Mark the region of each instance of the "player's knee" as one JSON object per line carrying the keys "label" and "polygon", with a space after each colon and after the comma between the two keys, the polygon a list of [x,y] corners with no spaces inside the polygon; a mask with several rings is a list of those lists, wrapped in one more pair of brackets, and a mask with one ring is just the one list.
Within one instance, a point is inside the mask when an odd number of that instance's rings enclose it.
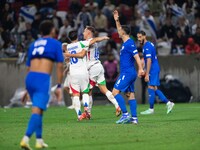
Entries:
{"label": "player's knee", "polygon": [[153,86],[149,85],[148,87],[149,89],[153,89],[154,91],[155,87],[156,86]]}
{"label": "player's knee", "polygon": [[128,98],[127,96],[128,100],[132,100],[135,99],[135,94],[131,92],[129,93],[128,94]]}
{"label": "player's knee", "polygon": [[38,114],[42,115],[43,114],[43,110],[38,107],[33,107],[32,110],[33,115],[34,114]]}
{"label": "player's knee", "polygon": [[120,93],[120,91],[114,88],[112,92],[113,96],[115,96]]}

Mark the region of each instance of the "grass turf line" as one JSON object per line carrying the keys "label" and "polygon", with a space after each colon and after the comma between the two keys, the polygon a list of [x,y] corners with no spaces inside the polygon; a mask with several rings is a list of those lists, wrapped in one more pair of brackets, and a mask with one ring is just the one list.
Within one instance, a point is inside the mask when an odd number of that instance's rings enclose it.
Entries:
{"label": "grass turf line", "polygon": [[[94,106],[93,108],[92,115],[93,119],[88,121],[77,122],[74,110],[69,110],[64,107],[58,108],[49,108],[47,112],[45,112],[44,119],[44,128],[43,137],[49,146],[48,150],[112,150],[125,149],[146,150],[199,150],[200,144],[200,103],[196,103],[192,104],[176,104],[173,112],[167,115],[165,105],[155,105],[155,114],[146,116],[138,115],[139,125],[126,124],[128,125],[119,125],[115,124],[116,119],[114,112],[115,110],[113,106]],[[19,149],[19,143],[25,131],[30,114],[30,109],[21,108],[9,109],[4,109],[0,108],[0,150],[15,150]],[[139,105],[138,112],[145,110],[149,106],[145,105]],[[35,140],[35,135],[31,139],[30,145],[34,150]]]}

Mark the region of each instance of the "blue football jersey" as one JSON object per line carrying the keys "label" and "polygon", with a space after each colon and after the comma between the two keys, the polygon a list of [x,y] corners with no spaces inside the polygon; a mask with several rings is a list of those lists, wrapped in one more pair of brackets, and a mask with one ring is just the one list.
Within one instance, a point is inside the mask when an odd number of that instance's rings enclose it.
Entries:
{"label": "blue football jersey", "polygon": [[29,48],[28,53],[28,57],[26,65],[29,66],[32,59],[37,58],[46,58],[51,60],[55,62],[63,62],[64,60],[63,54],[62,51],[62,47],[60,42],[52,38],[48,37],[46,38],[40,38],[32,43]]}
{"label": "blue football jersey", "polygon": [[132,39],[128,39],[125,43],[124,42],[120,51],[120,71],[124,73],[124,72],[128,72],[135,71],[134,63],[135,63],[134,55],[138,54],[137,48],[133,40]]}
{"label": "blue football jersey", "polygon": [[154,44],[148,41],[144,44],[143,49],[143,54],[145,62],[145,69],[147,64],[147,59],[150,58],[152,62],[150,70],[150,73],[155,72],[159,72],[160,70],[159,64],[158,61],[156,54],[156,50]]}

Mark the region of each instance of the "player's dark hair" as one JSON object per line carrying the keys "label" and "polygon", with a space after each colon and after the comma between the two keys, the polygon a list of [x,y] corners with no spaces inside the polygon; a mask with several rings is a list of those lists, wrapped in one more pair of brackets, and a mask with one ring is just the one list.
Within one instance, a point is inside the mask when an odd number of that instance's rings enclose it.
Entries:
{"label": "player's dark hair", "polygon": [[121,26],[124,31],[127,35],[130,35],[131,31],[130,27],[126,25],[123,25]]}
{"label": "player's dark hair", "polygon": [[95,31],[95,28],[92,26],[86,26],[86,30],[87,29],[93,33],[94,35]]}
{"label": "player's dark hair", "polygon": [[42,35],[44,36],[49,35],[54,27],[54,24],[49,20],[44,20],[44,22],[43,20],[39,26],[39,29]]}
{"label": "player's dark hair", "polygon": [[144,36],[146,36],[146,33],[142,30],[137,33],[140,34]]}
{"label": "player's dark hair", "polygon": [[70,31],[69,34],[69,38],[71,41],[75,41],[78,37],[77,31],[73,30],[74,31]]}

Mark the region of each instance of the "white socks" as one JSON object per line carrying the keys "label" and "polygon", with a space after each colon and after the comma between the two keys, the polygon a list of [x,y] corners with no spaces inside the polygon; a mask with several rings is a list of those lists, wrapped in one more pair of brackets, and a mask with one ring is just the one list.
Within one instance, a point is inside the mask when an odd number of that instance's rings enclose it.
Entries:
{"label": "white socks", "polygon": [[23,138],[23,142],[24,140],[27,144],[29,141],[29,137],[25,135]]}
{"label": "white socks", "polygon": [[82,99],[84,107],[86,107],[88,110],[89,104],[89,95],[87,94],[83,94],[82,97]]}
{"label": "white socks", "polygon": [[110,91],[108,91],[107,90],[106,95],[109,100],[115,107],[117,109],[119,106],[116,100]]}
{"label": "white socks", "polygon": [[88,112],[91,113],[93,103],[93,99],[92,96],[93,95],[89,96],[89,103]]}
{"label": "white socks", "polygon": [[77,116],[79,116],[81,112],[81,104],[79,96],[74,96],[73,98],[73,102],[74,108],[77,114]]}

